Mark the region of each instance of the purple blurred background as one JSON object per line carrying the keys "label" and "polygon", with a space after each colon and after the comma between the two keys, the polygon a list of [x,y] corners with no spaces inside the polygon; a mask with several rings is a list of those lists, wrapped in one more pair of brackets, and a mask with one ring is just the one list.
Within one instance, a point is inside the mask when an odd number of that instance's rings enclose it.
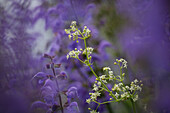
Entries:
{"label": "purple blurred background", "polygon": [[[32,110],[31,107],[35,101],[40,101],[45,102],[40,93],[42,83],[35,81],[31,81],[32,77],[39,72],[52,73],[44,67],[48,61],[42,57],[44,53],[55,56],[54,63],[61,63],[61,68],[56,70],[57,73],[64,72],[67,76],[67,82],[60,83],[60,85],[66,85],[68,89],[71,87],[77,87],[78,96],[74,99],[78,104],[81,113],[87,113],[89,105],[85,103],[85,99],[88,98],[88,94],[95,79],[89,69],[77,61],[66,59],[66,54],[75,47],[79,48],[83,46],[83,43],[77,43],[69,41],[64,31],[70,24],[73,20],[77,21],[80,30],[85,25],[91,29],[93,37],[88,40],[88,46],[94,47],[95,51],[93,58],[94,64],[93,69],[99,74],[101,74],[101,67],[110,65],[112,68],[114,60],[121,57],[125,58],[128,62],[128,74],[127,81],[137,78],[141,79],[144,85],[139,100],[136,104],[137,110],[140,113],[170,113],[170,70],[170,6],[170,1],[168,0],[114,0],[0,0],[0,74],[0,113],[29,113],[33,112],[38,113],[47,113],[44,109]],[[132,113],[129,103],[123,103],[102,105],[100,111],[103,113]]]}

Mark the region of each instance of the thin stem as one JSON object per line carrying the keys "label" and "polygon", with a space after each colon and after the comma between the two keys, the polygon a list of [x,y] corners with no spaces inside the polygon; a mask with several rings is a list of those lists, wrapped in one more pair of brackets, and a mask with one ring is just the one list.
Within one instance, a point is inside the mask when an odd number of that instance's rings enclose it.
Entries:
{"label": "thin stem", "polygon": [[97,112],[97,108],[98,109],[100,105],[99,103],[95,111]]}
{"label": "thin stem", "polygon": [[[62,105],[62,101],[60,93],[59,85],[57,80],[56,78],[56,83],[59,94],[59,99],[61,110],[62,113],[64,113],[63,106]],[[52,70],[55,77],[56,77],[56,73],[54,67],[52,67]],[[53,62],[53,60],[51,59],[52,64]]]}
{"label": "thin stem", "polygon": [[122,66],[121,68],[119,61],[118,64],[120,71],[120,75],[121,79],[120,77],[121,80],[120,80],[123,84],[123,80],[122,71]]}
{"label": "thin stem", "polygon": [[100,79],[94,71],[91,66],[90,64],[89,66],[90,62],[89,64],[89,59],[87,53],[87,47],[86,42],[86,38],[81,34],[84,39],[84,43],[86,51],[87,61],[88,59],[88,65],[92,72],[95,76],[101,83],[106,89],[108,93],[109,92],[114,99],[117,100],[117,99],[108,88]]}
{"label": "thin stem", "polygon": [[89,68],[90,68],[92,72],[99,81],[100,81],[102,85],[106,88],[107,92],[109,92],[114,99],[117,100],[117,99],[108,88],[100,79],[94,71],[90,65],[89,64]]}
{"label": "thin stem", "polygon": [[88,56],[87,51],[86,39],[84,37],[84,43],[86,51],[86,55],[88,63],[89,65],[89,60]]}
{"label": "thin stem", "polygon": [[81,59],[77,58],[75,59],[77,59],[84,64],[85,64]]}
{"label": "thin stem", "polygon": [[133,112],[136,113],[137,113],[136,110],[134,101],[131,99],[130,99],[132,104]]}
{"label": "thin stem", "polygon": [[108,101],[100,103],[101,102],[93,101],[94,102],[98,104],[105,104],[115,102],[119,102],[121,100],[116,100],[118,101]]}

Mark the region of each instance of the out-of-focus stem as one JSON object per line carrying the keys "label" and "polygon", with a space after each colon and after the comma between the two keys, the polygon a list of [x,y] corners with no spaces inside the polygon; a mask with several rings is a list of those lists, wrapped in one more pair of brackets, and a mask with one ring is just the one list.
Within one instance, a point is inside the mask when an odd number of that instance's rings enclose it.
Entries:
{"label": "out-of-focus stem", "polygon": [[133,112],[136,113],[137,113],[136,110],[134,101],[131,99],[130,99],[132,104]]}
{"label": "out-of-focus stem", "polygon": [[[63,106],[62,105],[62,101],[60,93],[59,85],[57,80],[56,78],[56,83],[59,94],[59,99],[61,110],[62,113],[64,113]],[[54,67],[52,67],[52,70],[55,77],[56,77],[56,73]],[[52,64],[53,62],[53,60],[51,59]]]}

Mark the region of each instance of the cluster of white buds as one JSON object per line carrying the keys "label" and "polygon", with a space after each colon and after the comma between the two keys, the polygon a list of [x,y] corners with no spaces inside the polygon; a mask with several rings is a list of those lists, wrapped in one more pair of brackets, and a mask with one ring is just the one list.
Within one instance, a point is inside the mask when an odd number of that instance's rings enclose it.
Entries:
{"label": "cluster of white buds", "polygon": [[101,93],[98,91],[97,91],[93,93],[89,93],[89,95],[91,95],[89,99],[86,99],[86,101],[89,105],[91,102],[92,101],[96,101],[98,96],[100,96]]}
{"label": "cluster of white buds", "polygon": [[104,66],[103,71],[108,71],[109,70],[110,71],[111,70],[110,67],[105,67]]}
{"label": "cluster of white buds", "polygon": [[100,113],[95,111],[96,110],[91,110],[93,111],[90,111],[90,113]]}
{"label": "cluster of white buds", "polygon": [[76,21],[72,21],[71,25],[70,26],[71,29],[65,29],[66,34],[68,34],[69,39],[73,39],[75,42],[75,39],[78,44],[79,41],[78,40],[80,36],[80,30],[78,30],[76,23]]}
{"label": "cluster of white buds", "polygon": [[81,33],[85,36],[83,37],[88,37],[86,38],[90,37],[91,30],[90,32],[89,28],[86,27],[88,26],[84,26],[83,32]]}
{"label": "cluster of white buds", "polygon": [[93,90],[94,92],[93,93],[89,93],[89,95],[91,95],[89,99],[86,99],[86,101],[89,105],[90,104],[92,100],[93,101],[97,100],[97,97],[100,96],[102,89],[102,87],[101,82],[96,79],[95,84],[93,86]]}
{"label": "cluster of white buds", "polygon": [[86,47],[88,48],[84,49],[83,54],[86,54],[86,51],[88,55],[92,54],[93,50],[95,49],[91,47]]}
{"label": "cluster of white buds", "polygon": [[83,32],[82,32],[77,28],[76,21],[72,21],[71,25],[70,26],[71,29],[65,29],[66,34],[68,34],[69,39],[73,39],[75,42],[75,39],[78,44],[79,40],[77,39],[85,39],[90,37],[91,30],[90,32],[89,28],[86,27],[88,26],[84,26]]}
{"label": "cluster of white buds", "polygon": [[[91,65],[92,63],[91,62],[92,56],[91,55],[93,51],[94,48],[90,47],[87,47],[87,48],[83,50],[82,48],[78,50],[76,47],[75,50],[70,51],[67,55],[67,57],[66,55],[67,59],[72,58],[78,59],[79,60],[83,63],[87,65]],[[79,55],[84,54],[86,54],[86,50],[87,52],[88,60],[86,60],[82,61],[79,57]]]}
{"label": "cluster of white buds", "polygon": [[[123,68],[127,68],[127,61],[125,59],[121,58],[122,59],[117,60],[119,59],[116,59],[117,62],[114,62],[115,65],[120,65],[120,67]],[[122,64],[120,64],[120,63],[121,63]]]}
{"label": "cluster of white buds", "polygon": [[72,21],[70,27],[74,32],[76,29],[77,24],[76,26],[77,21],[76,23],[76,21]]}
{"label": "cluster of white buds", "polygon": [[76,49],[71,51],[67,54],[66,58],[67,56],[67,60],[69,58],[74,58],[79,59],[79,55],[81,54],[81,50],[77,50],[77,48],[74,48]]}
{"label": "cluster of white buds", "polygon": [[103,83],[107,83],[106,76],[107,75],[102,75],[99,77],[100,79]]}
{"label": "cluster of white buds", "polygon": [[[113,99],[117,101],[123,101],[128,99],[132,99],[134,102],[138,100],[138,96],[137,91],[141,91],[143,89],[140,87],[144,85],[140,83],[142,82],[136,79],[129,84],[130,85],[125,85],[123,82],[125,73],[123,73],[122,72],[123,70],[123,68],[127,68],[127,61],[123,59],[118,60],[117,58],[115,65],[118,65],[120,68],[120,74],[121,72],[123,74],[118,75],[114,75],[114,74],[110,67],[103,67],[103,72],[104,70],[105,74],[100,76],[97,78],[96,79],[95,84],[93,86],[93,93],[88,93],[91,95],[89,99],[86,100],[86,101],[89,105],[91,102],[95,102],[97,101],[97,97],[103,92],[101,91],[106,91],[108,92],[110,96],[110,100],[112,101]],[[109,81],[113,81],[114,79],[115,83],[113,86],[111,90],[106,89],[103,84],[107,84]]]}
{"label": "cluster of white buds", "polygon": [[117,84],[114,84],[113,88],[112,86],[112,90],[117,99],[124,100],[130,98],[132,98],[134,102],[137,100],[138,100],[138,93],[137,95],[136,91],[140,91],[143,89],[140,87],[144,85],[139,83],[142,83],[140,82],[142,81],[138,82],[138,81],[136,78],[135,80],[131,82],[130,87],[129,85],[125,85],[122,83],[121,82]]}

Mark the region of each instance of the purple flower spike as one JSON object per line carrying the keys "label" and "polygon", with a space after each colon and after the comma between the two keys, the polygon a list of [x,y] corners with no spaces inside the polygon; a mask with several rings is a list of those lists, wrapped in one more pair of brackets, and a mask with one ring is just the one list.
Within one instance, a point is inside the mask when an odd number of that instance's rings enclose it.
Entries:
{"label": "purple flower spike", "polygon": [[70,87],[66,93],[68,98],[73,98],[78,97],[77,88],[75,87],[71,87],[71,89]]}
{"label": "purple flower spike", "polygon": [[45,82],[44,86],[41,88],[41,94],[44,99],[47,103],[53,103],[54,102],[54,98],[57,94],[56,82],[49,79],[48,78]]}

